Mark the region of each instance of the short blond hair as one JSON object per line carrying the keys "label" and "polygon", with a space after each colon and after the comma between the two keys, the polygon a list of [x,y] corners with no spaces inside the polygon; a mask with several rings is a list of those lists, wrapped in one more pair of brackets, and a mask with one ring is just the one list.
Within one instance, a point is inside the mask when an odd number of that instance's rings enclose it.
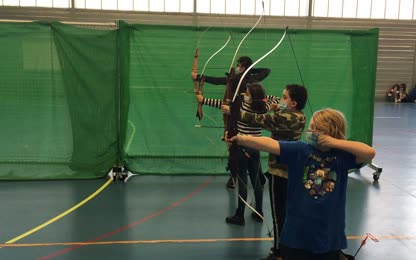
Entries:
{"label": "short blond hair", "polygon": [[312,117],[316,130],[323,133],[335,138],[340,139],[346,139],[347,123],[345,117],[343,113],[337,110],[329,108],[326,108],[315,112]]}

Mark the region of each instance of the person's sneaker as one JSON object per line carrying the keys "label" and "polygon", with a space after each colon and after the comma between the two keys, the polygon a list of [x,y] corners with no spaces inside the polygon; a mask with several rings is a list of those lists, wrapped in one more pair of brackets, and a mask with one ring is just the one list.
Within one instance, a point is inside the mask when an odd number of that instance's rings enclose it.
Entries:
{"label": "person's sneaker", "polygon": [[261,214],[261,218],[255,211],[254,213],[253,211],[251,215],[253,219],[257,222],[261,223],[263,222],[263,218],[262,217],[265,215],[261,212],[258,212]]}
{"label": "person's sneaker", "polygon": [[244,226],[245,224],[244,216],[242,216],[235,214],[235,215],[228,217],[226,217],[226,223],[231,224],[237,225]]}
{"label": "person's sneaker", "polygon": [[235,190],[236,183],[233,177],[230,176],[230,177],[227,182],[226,187],[228,190]]}

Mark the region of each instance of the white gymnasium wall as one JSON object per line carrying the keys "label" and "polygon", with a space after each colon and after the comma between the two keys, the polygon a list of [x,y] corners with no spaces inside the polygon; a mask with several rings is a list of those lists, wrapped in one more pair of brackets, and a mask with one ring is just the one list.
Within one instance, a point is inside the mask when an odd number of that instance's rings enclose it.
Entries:
{"label": "white gymnasium wall", "polygon": [[[416,21],[394,20],[345,19],[307,17],[267,17],[260,23],[259,27],[276,28],[282,28],[286,27],[304,29],[341,29],[345,30],[356,29],[379,28],[380,32],[376,90],[376,97],[382,97],[388,88],[395,83],[406,83],[409,87],[415,84],[416,80],[415,72],[416,46]],[[93,10],[36,8],[8,7],[0,7],[0,20],[7,21],[21,21],[44,20],[68,22],[90,27],[101,28],[114,28],[116,20],[123,20],[130,23],[161,24],[197,26],[211,26],[252,27],[258,17],[254,16],[231,16],[200,14],[171,14],[140,12],[121,12]]]}

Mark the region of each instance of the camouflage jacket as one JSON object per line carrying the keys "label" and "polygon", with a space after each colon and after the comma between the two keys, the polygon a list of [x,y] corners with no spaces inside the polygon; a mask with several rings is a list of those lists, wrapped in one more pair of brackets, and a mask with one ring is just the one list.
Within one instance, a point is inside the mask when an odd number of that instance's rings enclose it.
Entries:
{"label": "camouflage jacket", "polygon": [[[274,113],[262,114],[258,114],[247,112],[242,112],[241,117],[241,121],[245,122],[249,124],[259,124],[262,128],[271,132],[271,137],[276,140],[295,141],[299,140],[305,127],[306,122],[306,118],[304,113],[300,111],[279,111]],[[282,177],[287,178],[287,166],[279,163],[279,157],[273,154],[269,154],[269,158],[268,162],[269,168],[268,170],[270,174],[275,175]]]}

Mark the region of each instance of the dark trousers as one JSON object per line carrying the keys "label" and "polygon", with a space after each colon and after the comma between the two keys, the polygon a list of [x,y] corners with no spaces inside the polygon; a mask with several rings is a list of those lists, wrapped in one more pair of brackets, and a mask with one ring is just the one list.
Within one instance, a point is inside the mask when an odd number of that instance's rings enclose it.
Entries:
{"label": "dark trousers", "polygon": [[[254,190],[255,202],[256,203],[255,208],[259,213],[263,214],[262,208],[263,204],[263,186],[261,182],[259,177],[260,157],[260,152],[256,150],[244,147],[240,147],[239,153],[238,170],[238,192],[241,197],[247,202],[247,193],[248,177],[249,175],[252,186]],[[243,201],[239,198],[238,203],[237,214],[244,215],[245,205]]]}
{"label": "dark trousers", "polygon": [[304,250],[291,248],[281,245],[282,260],[336,260],[345,259],[342,254],[340,250],[333,251],[325,253],[317,254],[307,251]]}
{"label": "dark trousers", "polygon": [[280,256],[279,248],[280,248],[279,244],[280,240],[280,235],[285,219],[286,209],[287,187],[287,179],[279,176],[272,175],[267,172],[266,175],[269,181],[269,191],[271,207],[272,218],[273,224],[273,229],[274,237],[272,251],[276,256]]}

